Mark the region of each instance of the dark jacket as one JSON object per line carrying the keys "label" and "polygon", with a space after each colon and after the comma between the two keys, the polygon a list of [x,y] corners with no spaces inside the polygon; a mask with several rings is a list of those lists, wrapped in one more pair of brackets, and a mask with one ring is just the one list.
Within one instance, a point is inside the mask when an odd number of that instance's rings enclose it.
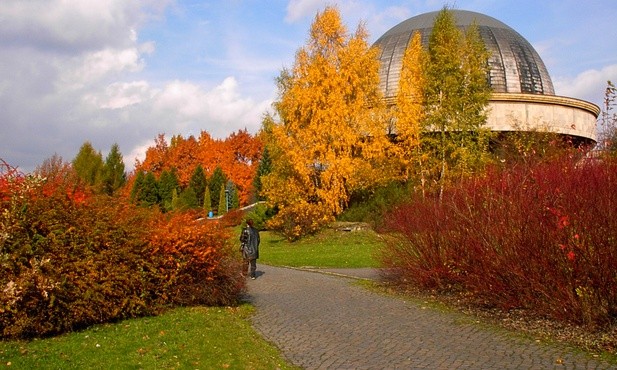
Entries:
{"label": "dark jacket", "polygon": [[259,251],[260,237],[259,233],[256,229],[252,227],[247,225],[242,231],[241,236],[240,234],[241,250],[244,259],[259,259]]}

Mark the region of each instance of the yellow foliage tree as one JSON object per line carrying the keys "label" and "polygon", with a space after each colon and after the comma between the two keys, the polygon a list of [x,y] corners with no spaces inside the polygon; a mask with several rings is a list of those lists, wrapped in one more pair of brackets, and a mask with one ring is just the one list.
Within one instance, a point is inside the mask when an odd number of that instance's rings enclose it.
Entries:
{"label": "yellow foliage tree", "polygon": [[280,208],[303,204],[317,205],[323,209],[323,221],[343,211],[353,191],[374,186],[376,182],[387,181],[389,174],[384,174],[383,166],[389,143],[385,134],[386,130],[382,115],[383,107],[379,86],[377,51],[369,46],[365,29],[360,25],[354,34],[349,35],[336,8],[328,7],[322,12],[318,13],[311,27],[309,43],[297,52],[293,69],[283,70],[278,80],[279,100],[274,104],[278,117],[268,117],[263,129],[269,133],[269,146],[272,150],[273,170],[263,181],[265,194],[268,200]]}
{"label": "yellow foliage tree", "polygon": [[404,179],[409,180],[416,168],[420,178],[424,190],[424,168],[421,147],[421,135],[424,130],[421,126],[424,116],[424,99],[425,79],[423,67],[426,62],[426,52],[422,45],[420,33],[414,32],[403,57],[396,102],[396,108],[394,115],[398,156],[402,163],[404,171]]}

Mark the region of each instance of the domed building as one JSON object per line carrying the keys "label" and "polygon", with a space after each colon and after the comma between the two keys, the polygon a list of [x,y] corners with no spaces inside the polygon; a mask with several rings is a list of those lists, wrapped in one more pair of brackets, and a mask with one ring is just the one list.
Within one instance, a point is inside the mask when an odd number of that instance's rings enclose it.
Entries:
{"label": "domed building", "polygon": [[[451,10],[456,20],[457,27],[464,30],[475,23],[478,27],[480,35],[491,55],[489,59],[490,72],[489,81],[493,92],[490,100],[487,127],[496,132],[531,131],[551,131],[568,137],[576,144],[591,144],[596,142],[596,121],[601,109],[594,104],[582,100],[555,95],[551,78],[540,56],[528,41],[513,29],[497,19],[475,12],[460,10]],[[421,35],[423,45],[427,47],[435,18],[440,12],[436,11],[419,15],[403,21],[383,34],[373,45],[380,48],[380,87],[388,102],[393,104],[397,93],[403,55],[414,32],[418,31]]]}

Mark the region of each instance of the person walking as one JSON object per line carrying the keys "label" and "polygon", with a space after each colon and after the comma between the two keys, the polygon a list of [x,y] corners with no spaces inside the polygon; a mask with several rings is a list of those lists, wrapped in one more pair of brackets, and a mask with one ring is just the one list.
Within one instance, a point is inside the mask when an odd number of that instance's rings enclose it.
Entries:
{"label": "person walking", "polygon": [[241,246],[240,248],[243,258],[243,272],[245,277],[250,267],[250,276],[253,281],[256,277],[256,261],[259,257],[259,252],[260,236],[258,230],[254,228],[254,221],[250,219],[246,221],[246,226],[242,231],[240,237]]}

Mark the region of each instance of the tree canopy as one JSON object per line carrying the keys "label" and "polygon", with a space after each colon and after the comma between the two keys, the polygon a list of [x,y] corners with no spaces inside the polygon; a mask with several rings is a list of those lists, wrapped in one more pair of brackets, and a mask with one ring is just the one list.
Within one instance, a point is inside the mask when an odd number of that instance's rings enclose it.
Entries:
{"label": "tree canopy", "polygon": [[383,110],[383,102],[379,87],[377,51],[369,46],[365,29],[360,25],[354,34],[348,34],[337,9],[333,7],[326,7],[324,11],[317,14],[310,30],[308,43],[297,52],[293,68],[283,70],[278,78],[279,98],[275,103],[277,117],[266,117],[263,130],[269,133],[268,147],[272,156],[272,170],[263,180],[263,191],[269,201],[282,208],[309,205],[320,209],[323,219],[328,219],[344,210],[352,191],[373,186],[378,182],[386,180],[388,174],[384,174],[382,162],[389,143],[385,134],[385,124],[378,113]]}
{"label": "tree canopy", "polygon": [[424,67],[425,78],[424,127],[426,131],[423,137],[423,151],[428,151],[426,157],[432,161],[431,168],[442,191],[448,178],[458,175],[469,175],[485,163],[488,156],[488,146],[491,133],[486,127],[487,110],[491,89],[488,81],[489,69],[488,60],[489,54],[480,36],[477,25],[473,25],[463,32],[457,28],[453,13],[445,6],[436,17],[432,32],[429,39],[428,54]]}
{"label": "tree canopy", "polygon": [[[218,167],[227,181],[227,176],[237,187],[241,204],[247,204],[252,195],[254,178],[259,162],[263,148],[261,138],[250,134],[245,130],[241,130],[232,134],[224,140],[214,139],[207,132],[202,131],[198,138],[190,135],[187,139],[179,134],[171,137],[169,144],[164,135],[159,135],[155,141],[155,145],[147,149],[145,159],[136,163],[136,173],[140,171],[151,172],[159,179],[163,171],[175,171],[181,189],[188,187],[198,167],[201,166],[203,175],[210,180]],[[198,204],[202,207],[205,194],[205,189],[200,184],[198,189],[193,189],[198,200]],[[215,185],[216,189],[210,186],[214,209],[218,204],[218,193],[221,188]]]}

